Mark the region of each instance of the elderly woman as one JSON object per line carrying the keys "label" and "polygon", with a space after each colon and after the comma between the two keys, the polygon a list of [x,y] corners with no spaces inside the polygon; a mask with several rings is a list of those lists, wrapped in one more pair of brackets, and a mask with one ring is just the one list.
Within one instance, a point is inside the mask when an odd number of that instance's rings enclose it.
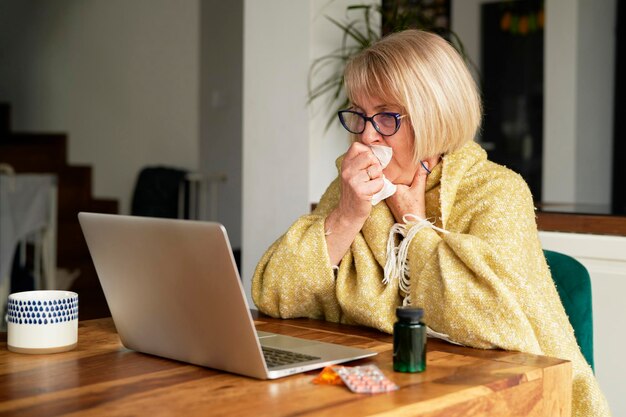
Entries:
{"label": "elderly woman", "polygon": [[478,348],[497,348],[569,359],[573,365],[573,414],[581,417],[609,415],[608,407],[588,364],[582,356],[552,280],[538,237],[532,197],[522,177],[488,160],[484,151],[473,140],[481,119],[480,99],[474,82],[462,59],[444,39],[426,32],[411,30],[387,36],[352,59],[345,68],[345,88],[352,107],[339,113],[340,121],[355,139],[345,154],[337,160],[339,175],[330,185],[313,213],[300,218],[265,252],[254,274],[252,289],[253,300],[261,311],[277,318],[308,317],[369,326],[391,334],[397,306],[403,303],[424,307],[427,326],[456,342]]}

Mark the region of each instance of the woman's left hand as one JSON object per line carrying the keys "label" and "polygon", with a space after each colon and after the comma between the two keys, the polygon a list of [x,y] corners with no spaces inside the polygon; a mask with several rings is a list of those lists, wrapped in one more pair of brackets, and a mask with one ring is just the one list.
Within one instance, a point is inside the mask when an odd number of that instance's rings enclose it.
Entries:
{"label": "woman's left hand", "polygon": [[[412,214],[425,219],[425,193],[428,171],[420,164],[415,174],[412,182],[410,186],[401,184],[397,184],[397,191],[385,200],[397,223],[403,222],[403,216],[407,214]],[[425,166],[430,169],[429,163],[424,161]]]}

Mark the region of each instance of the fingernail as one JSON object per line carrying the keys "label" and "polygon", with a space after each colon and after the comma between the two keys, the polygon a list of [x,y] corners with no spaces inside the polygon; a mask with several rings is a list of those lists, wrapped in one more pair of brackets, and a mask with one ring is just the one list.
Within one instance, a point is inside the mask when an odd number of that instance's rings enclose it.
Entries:
{"label": "fingernail", "polygon": [[427,172],[429,175],[431,172],[429,168],[429,164],[427,162],[421,161],[420,162],[422,166]]}

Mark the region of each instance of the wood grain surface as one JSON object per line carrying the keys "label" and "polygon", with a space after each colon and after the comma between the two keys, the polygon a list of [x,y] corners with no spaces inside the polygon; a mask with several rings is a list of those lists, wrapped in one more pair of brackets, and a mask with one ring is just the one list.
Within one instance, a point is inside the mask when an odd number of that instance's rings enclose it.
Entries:
{"label": "wood grain surface", "polygon": [[312,384],[316,371],[270,381],[261,381],[130,351],[121,345],[111,318],[80,322],[78,347],[74,351],[48,355],[28,355],[9,352],[6,347],[6,333],[0,336],[0,416],[205,416],[209,415],[248,416],[295,416],[324,415],[336,417],[373,415],[384,416],[510,416],[569,416],[571,404],[571,364],[564,360],[512,352],[479,350],[456,346],[430,338],[428,342],[427,370],[419,374],[394,373],[392,369],[392,336],[369,329],[305,319],[279,320],[257,315],[255,323],[260,330],[372,349],[380,353],[375,357],[349,363],[350,366],[375,363],[401,389],[389,393],[369,395],[351,393],[345,386]]}
{"label": "wood grain surface", "polygon": [[537,211],[537,224],[539,230],[544,231],[596,234],[607,235],[626,236],[626,217],[613,215],[596,215],[580,214],[543,212]]}

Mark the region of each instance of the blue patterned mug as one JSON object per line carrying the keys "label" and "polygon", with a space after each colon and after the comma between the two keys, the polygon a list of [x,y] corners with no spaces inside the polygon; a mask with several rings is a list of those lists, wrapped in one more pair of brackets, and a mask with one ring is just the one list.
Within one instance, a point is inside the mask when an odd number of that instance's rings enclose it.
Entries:
{"label": "blue patterned mug", "polygon": [[11,294],[8,299],[7,314],[7,344],[10,351],[21,353],[42,354],[62,352],[74,349],[77,344],[78,314],[78,294],[68,291],[45,290],[43,291],[29,291]]}

